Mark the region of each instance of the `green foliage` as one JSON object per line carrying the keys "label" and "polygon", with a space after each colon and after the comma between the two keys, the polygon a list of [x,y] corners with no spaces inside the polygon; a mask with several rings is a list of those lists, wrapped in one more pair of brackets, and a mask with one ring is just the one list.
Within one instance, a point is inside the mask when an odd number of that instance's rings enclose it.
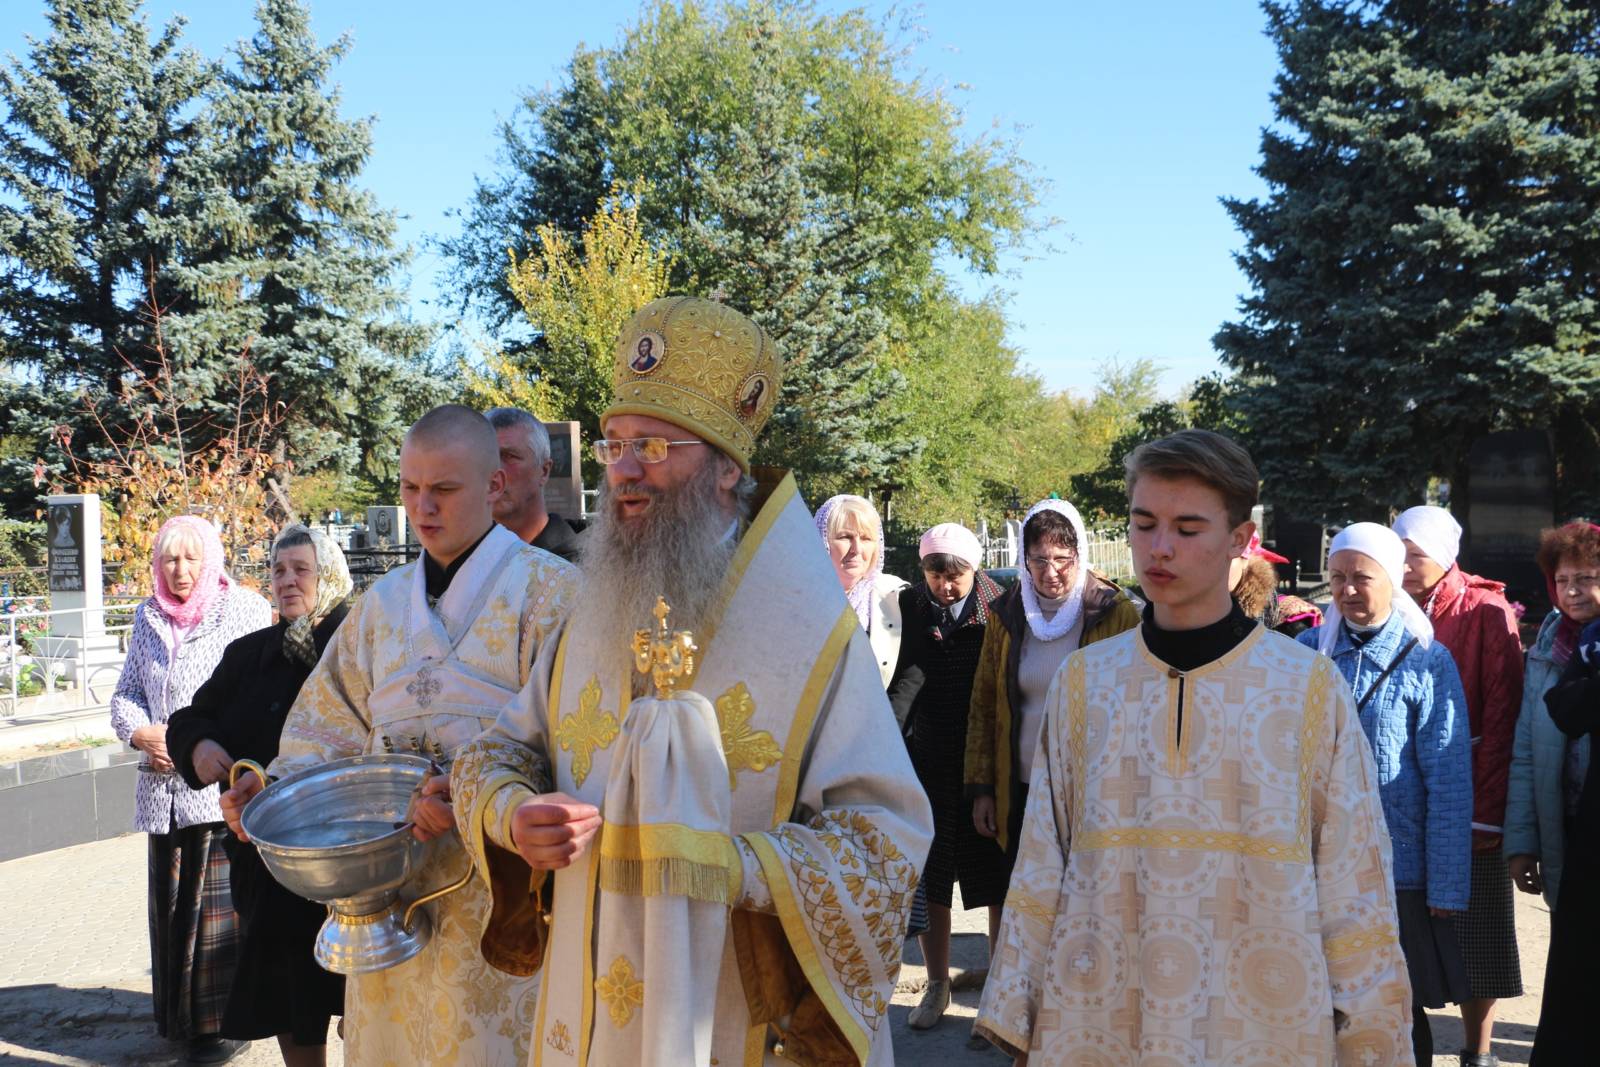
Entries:
{"label": "green foliage", "polygon": [[[193,50],[180,47],[181,19],[152,35],[134,0],[50,0],[45,11],[50,33],[33,43],[27,56],[0,69],[0,99],[6,110],[0,126],[0,362],[10,380],[0,392],[8,413],[8,431],[31,440],[33,456],[43,454],[53,426],[87,422],[78,390],[87,390],[100,414],[113,424],[131,415],[113,403],[127,360],[140,361],[150,334],[138,313],[138,302],[151,295],[164,304],[173,295],[162,277],[162,269],[181,253],[150,224],[172,213],[182,178],[170,162],[200,135],[199,104],[213,72]],[[0,477],[9,514],[33,504],[31,463],[10,459]]]}
{"label": "green foliage", "polygon": [[46,567],[45,526],[42,522],[24,521],[6,518],[0,520],[0,583],[4,583],[11,595],[20,596],[42,595],[47,591],[47,582],[42,568]]}
{"label": "green foliage", "polygon": [[1148,375],[1153,368],[1136,364],[1131,373],[1112,377],[1122,398],[1109,406],[1115,414],[1105,425],[1118,428],[1114,439],[1102,451],[1096,466],[1072,477],[1070,497],[1089,522],[1126,520],[1128,503],[1124,471],[1124,458],[1140,445],[1185,429],[1195,428],[1211,430],[1242,440],[1244,427],[1232,405],[1234,386],[1219,374],[1208,375],[1189,386],[1186,396],[1174,401],[1155,401],[1132,415],[1126,403],[1141,393],[1152,400],[1154,392]]}
{"label": "green foliage", "polygon": [[877,485],[920,449],[920,442],[899,433],[890,403],[903,384],[899,374],[877,367],[887,339],[888,319],[859,283],[886,267],[887,235],[873,225],[877,205],[827,192],[785,105],[792,88],[781,76],[786,58],[777,46],[781,30],[773,11],[755,8],[751,23],[737,28],[747,57],[748,107],[728,131],[724,166],[707,173],[700,189],[704,209],[690,222],[685,256],[695,266],[697,287],[750,314],[776,344],[784,359],[781,399],[761,439],[755,460],[792,467],[804,493],[817,500],[852,485]]}
{"label": "green foliage", "polygon": [[467,373],[473,395],[482,406],[516,406],[549,420],[578,420],[587,436],[599,437],[599,416],[610,403],[617,336],[627,320],[640,307],[665,294],[672,258],[649,242],[640,224],[638,201],[615,189],[595,208],[576,243],[550,223],[541,227],[538,251],[527,259],[513,260],[507,278],[513,292],[540,338],[536,360],[495,353],[488,360],[489,375]]}
{"label": "green foliage", "polygon": [[1259,172],[1272,189],[1264,200],[1225,202],[1248,243],[1237,259],[1253,285],[1239,319],[1224,325],[1214,340],[1243,387],[1232,403],[1249,426],[1254,453],[1274,499],[1300,515],[1338,520],[1376,516],[1420,500],[1429,476],[1449,476],[1459,495],[1468,490],[1464,457],[1477,436],[1499,429],[1538,427],[1555,431],[1563,511],[1600,496],[1594,427],[1600,423],[1600,306],[1593,289],[1600,244],[1600,9],[1562,0],[1365,3],[1300,0],[1264,4],[1283,67],[1273,96],[1277,121],[1263,132]]}
{"label": "green foliage", "polygon": [[330,468],[294,478],[291,496],[295,508],[303,522],[317,522],[329,511],[336,508],[342,511],[346,522],[356,522],[368,506],[393,503],[395,496],[388,488],[355,472],[343,472]]}
{"label": "green foliage", "polygon": [[410,255],[394,248],[394,218],[356,183],[371,153],[371,120],[342,119],[338,94],[327,83],[350,46],[347,36],[321,48],[311,32],[308,8],[299,0],[264,0],[257,6],[257,34],[236,48],[236,68],[223,71],[209,94],[206,137],[175,163],[188,178],[170,230],[202,255],[172,268],[171,278],[186,300],[166,324],[168,339],[196,376],[210,376],[199,391],[213,396],[228,354],[247,339],[254,362],[268,380],[272,404],[284,406],[283,444],[297,466],[385,474],[405,427],[420,411],[400,400],[410,394],[429,406],[443,396],[416,365],[432,331],[396,317],[401,298],[393,280]]}
{"label": "green foliage", "polygon": [[[721,297],[757,318],[778,340],[787,358],[783,405],[762,440],[762,458],[797,468],[810,497],[843,488],[870,491],[888,481],[908,482],[928,421],[910,398],[930,394],[910,380],[914,372],[938,377],[943,348],[915,349],[930,336],[925,323],[953,298],[946,264],[992,274],[1002,253],[1037,231],[1035,187],[1013,143],[1000,137],[962,135],[962,115],[944,93],[905,73],[908,53],[860,11],[820,14],[810,2],[651,3],[614,47],[576,52],[557,88],[528,95],[504,129],[500,171],[479,184],[458,236],[443,243],[461,299],[498,325],[516,326],[518,305],[505,273],[506,251],[520,264],[535,255],[552,227],[574,241],[613,181],[644,190],[639,206],[644,231],[656,246],[674,255],[670,289]],[[537,326],[497,329],[496,341],[508,358],[545,370]],[[983,358],[998,366],[1014,366],[1002,329],[971,333],[991,346]],[[996,381],[986,388],[1038,392],[1037,382]],[[961,413],[975,437],[981,415]]]}
{"label": "green foliage", "polygon": [[[262,0],[255,38],[241,44],[227,69],[181,46],[181,19],[152,37],[134,0],[47,0],[48,34],[0,74],[0,361],[0,394],[32,456],[49,456],[56,426],[66,426],[77,462],[102,462],[146,414],[128,398],[128,383],[152,379],[159,363],[151,307],[161,310],[172,381],[178,403],[196,449],[223,435],[241,401],[233,374],[245,349],[266,380],[271,406],[281,414],[282,437],[268,445],[282,462],[279,473],[328,465],[390,478],[400,432],[447,384],[420,359],[430,331],[399,319],[393,278],[405,259],[393,246],[394,223],[356,183],[371,150],[369,122],[343,120],[328,81],[348,42],[318,48],[300,0]],[[6,457],[0,479],[8,510],[31,505],[37,485],[30,458]],[[62,476],[64,462],[43,471],[45,482]]]}

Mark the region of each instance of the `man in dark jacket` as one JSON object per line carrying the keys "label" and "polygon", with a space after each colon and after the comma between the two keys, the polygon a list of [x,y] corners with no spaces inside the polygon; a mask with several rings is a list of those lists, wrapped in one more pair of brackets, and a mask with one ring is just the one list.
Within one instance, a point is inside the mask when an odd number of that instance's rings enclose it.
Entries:
{"label": "man in dark jacket", "polygon": [[505,489],[494,505],[494,519],[526,542],[569,561],[576,561],[578,549],[577,535],[581,528],[546,510],[544,492],[552,467],[549,435],[542,422],[525,410],[501,406],[485,413],[495,430],[506,482]]}

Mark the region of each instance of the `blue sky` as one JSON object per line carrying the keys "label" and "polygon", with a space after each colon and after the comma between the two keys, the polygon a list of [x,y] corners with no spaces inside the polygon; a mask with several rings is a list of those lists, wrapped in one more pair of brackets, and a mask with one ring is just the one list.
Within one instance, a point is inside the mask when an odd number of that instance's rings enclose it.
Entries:
{"label": "blue sky", "polygon": [[[1011,340],[1051,387],[1087,393],[1105,360],[1149,358],[1164,367],[1163,388],[1170,393],[1217,366],[1209,337],[1234,310],[1245,285],[1230,255],[1241,244],[1217,197],[1259,195],[1264,187],[1252,172],[1276,66],[1260,9],[1252,0],[1156,0],[1115,3],[977,3],[943,0],[918,7],[925,34],[913,61],[963,108],[970,131],[1017,128],[1023,154],[1049,186],[1043,210],[1063,223],[1028,259],[1014,258],[1005,277],[966,283],[973,293],[995,286],[1010,294]],[[375,151],[364,180],[386,206],[400,213],[402,237],[416,248],[410,289],[414,314],[427,319],[452,317],[436,290],[440,262],[426,238],[455,228],[445,212],[466,204],[476,175],[492,169],[496,123],[513,109],[521,89],[551,83],[577,43],[610,44],[639,11],[636,0],[563,3],[498,0],[310,0],[314,28],[321,41],[350,30],[355,47],[336,73],[347,115],[376,116]],[[153,26],[180,12],[188,17],[187,40],[211,57],[253,30],[249,0],[148,0],[144,8]],[[41,0],[0,0],[0,52],[22,55],[27,35],[45,32]],[[866,10],[882,14],[890,6],[873,1]],[[856,6],[823,1],[824,11]]]}

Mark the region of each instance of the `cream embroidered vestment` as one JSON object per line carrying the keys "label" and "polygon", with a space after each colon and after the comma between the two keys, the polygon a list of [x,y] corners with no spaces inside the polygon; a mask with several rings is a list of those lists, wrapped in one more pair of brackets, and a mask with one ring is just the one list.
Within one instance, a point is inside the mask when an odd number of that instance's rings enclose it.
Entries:
{"label": "cream embroidered vestment", "polygon": [[1013,1051],[1030,1050],[1030,1067],[1200,1067],[1265,1067],[1335,1064],[1365,1067],[1411,1064],[1409,981],[1398,941],[1388,837],[1377,796],[1374,764],[1348,692],[1328,659],[1259,627],[1234,650],[1213,663],[1181,675],[1150,654],[1137,628],[1072,654],[1052,684],[1027,804],[1018,859],[977,1027]]}
{"label": "cream embroidered vestment", "polygon": [[[434,608],[427,602],[421,561],[387,573],[352,608],[300,693],[286,721],[278,757],[268,770],[274,777],[345,756],[395,750],[450,755],[484,729],[526,681],[541,644],[565,614],[577,575],[574,566],[528,545],[497,525],[461,567]],[[488,898],[477,881],[425,907],[433,923],[433,939],[416,958],[386,970],[348,978],[343,1051],[346,1064],[403,1067],[414,1064],[519,1064],[525,1060],[536,1000],[536,984],[487,967],[477,950],[477,927]],[[468,860],[456,834],[435,839],[422,868],[403,895],[409,899],[453,883],[466,872]]]}
{"label": "cream embroidered vestment", "polygon": [[[620,1045],[599,1028],[639,1028],[678,992],[642,982],[647,953],[668,951],[604,907],[609,896],[600,861],[645,869],[669,855],[700,871],[726,869],[733,888],[714,999],[707,1063],[731,1067],[775,1062],[774,1045],[787,1063],[891,1064],[893,1055],[886,1014],[898,970],[911,895],[931,837],[931,816],[884,694],[874,655],[817,542],[813,521],[786,475],[771,491],[740,542],[724,586],[724,604],[710,631],[695,634],[702,651],[690,688],[714,706],[727,766],[727,778],[704,786],[731,789],[731,837],[690,830],[665,810],[644,824],[605,823],[586,855],[551,878],[535,875],[509,847],[508,819],[521,799],[553,788],[600,806],[631,702],[631,678],[602,675],[592,651],[564,639],[542,655],[533,681],[488,734],[460,755],[453,778],[457,817],[494,897],[482,944],[486,957],[521,974],[545,968],[530,1062],[549,1067],[609,1067],[599,1049]],[[682,1049],[654,1049],[650,1031],[624,1036],[665,1062],[696,1064]]]}

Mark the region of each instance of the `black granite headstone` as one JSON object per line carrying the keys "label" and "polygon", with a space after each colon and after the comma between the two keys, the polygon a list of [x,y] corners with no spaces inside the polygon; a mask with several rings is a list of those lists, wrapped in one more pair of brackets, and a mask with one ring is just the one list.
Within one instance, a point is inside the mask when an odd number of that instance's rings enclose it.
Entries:
{"label": "black granite headstone", "polygon": [[1546,603],[1545,581],[1534,559],[1542,530],[1554,525],[1555,465],[1548,434],[1537,430],[1497,432],[1478,439],[1469,450],[1468,529],[1461,553],[1461,565],[1469,572],[1506,583],[1508,599],[1533,606]]}
{"label": "black granite headstone", "polygon": [[83,503],[55,503],[48,508],[48,584],[51,592],[85,592],[84,530]]}

